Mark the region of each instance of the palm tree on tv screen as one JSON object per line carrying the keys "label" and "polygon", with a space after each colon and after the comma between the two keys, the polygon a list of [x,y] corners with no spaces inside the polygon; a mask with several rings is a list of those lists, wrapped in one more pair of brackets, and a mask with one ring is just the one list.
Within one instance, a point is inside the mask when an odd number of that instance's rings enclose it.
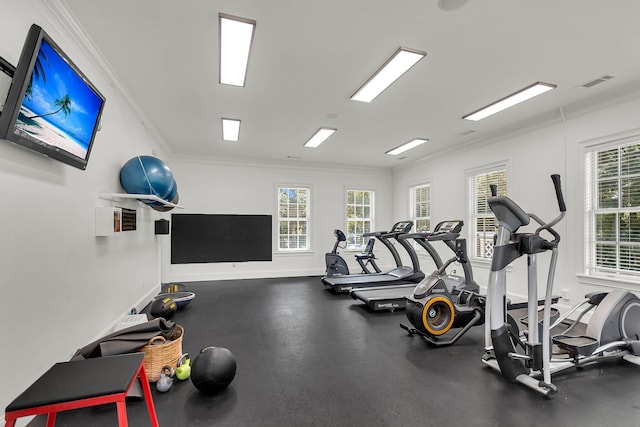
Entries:
{"label": "palm tree on tv screen", "polygon": [[64,113],[65,117],[71,112],[70,104],[71,106],[71,99],[67,93],[62,99],[55,99],[55,105],[59,107],[56,111],[51,112],[44,114],[28,117],[29,119],[33,119],[38,117],[42,117],[51,115],[56,114],[61,111]]}

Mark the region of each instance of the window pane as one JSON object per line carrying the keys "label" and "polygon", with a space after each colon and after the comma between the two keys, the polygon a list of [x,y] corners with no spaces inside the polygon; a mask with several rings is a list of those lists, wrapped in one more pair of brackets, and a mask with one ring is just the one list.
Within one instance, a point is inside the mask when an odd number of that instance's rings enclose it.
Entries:
{"label": "window pane", "polygon": [[625,178],[621,180],[622,192],[622,200],[621,207],[640,207],[640,177],[635,177],[631,178]]}
{"label": "window pane", "polygon": [[348,204],[352,204],[355,203],[355,196],[354,191],[348,191],[347,194],[347,202]]}
{"label": "window pane", "polygon": [[418,219],[416,222],[416,230],[417,232],[428,231],[430,230],[430,221],[425,219]]}
{"label": "window pane", "polygon": [[357,191],[355,195],[355,203],[358,204],[362,204],[363,202],[363,195],[362,191]]}
{"label": "window pane", "polygon": [[286,236],[281,235],[279,241],[279,248],[282,249],[287,249],[288,247],[288,237]]}
{"label": "window pane", "polygon": [[371,221],[365,221],[364,224],[364,233],[370,233],[372,231],[371,228]]}
{"label": "window pane", "polygon": [[609,214],[597,214],[595,219],[596,229],[596,241],[616,241],[616,213],[611,213]]}
{"label": "window pane", "polygon": [[366,205],[370,205],[371,203],[371,196],[370,192],[366,191],[363,195],[363,203]]}
{"label": "window pane", "polygon": [[620,268],[625,270],[634,271],[640,271],[640,246],[635,245],[633,246],[620,246]]}
{"label": "window pane", "polygon": [[618,175],[618,148],[602,151],[597,154],[597,164],[598,178],[614,177]]}
{"label": "window pane", "polygon": [[621,148],[621,175],[627,175],[640,174],[640,144],[635,144],[627,146]]}
{"label": "window pane", "polygon": [[619,193],[618,188],[618,184],[617,180],[609,180],[605,181],[600,181],[598,184],[598,208],[617,208],[618,206]]}
{"label": "window pane", "polygon": [[356,218],[363,218],[363,214],[364,214],[362,206],[356,206],[356,208],[355,212]]}
{"label": "window pane", "polygon": [[370,218],[371,216],[370,211],[371,213],[371,211],[369,206],[365,206],[364,205],[363,210],[362,218]]}
{"label": "window pane", "polygon": [[633,213],[621,213],[619,217],[620,225],[619,238],[621,242],[636,243],[640,243],[640,213],[637,212]]}
{"label": "window pane", "polygon": [[596,244],[596,265],[600,267],[616,268],[616,245],[610,244]]}
{"label": "window pane", "polygon": [[286,221],[280,221],[279,224],[279,234],[287,234],[288,232],[288,222]]}

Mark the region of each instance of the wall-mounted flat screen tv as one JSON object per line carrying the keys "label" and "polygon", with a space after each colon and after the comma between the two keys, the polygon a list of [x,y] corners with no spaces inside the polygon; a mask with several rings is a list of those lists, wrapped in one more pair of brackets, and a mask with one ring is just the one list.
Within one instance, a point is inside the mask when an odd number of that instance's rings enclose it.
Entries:
{"label": "wall-mounted flat screen tv", "polygon": [[80,169],[85,170],[99,124],[105,101],[104,97],[42,28],[35,24],[29,30],[0,118],[0,137]]}

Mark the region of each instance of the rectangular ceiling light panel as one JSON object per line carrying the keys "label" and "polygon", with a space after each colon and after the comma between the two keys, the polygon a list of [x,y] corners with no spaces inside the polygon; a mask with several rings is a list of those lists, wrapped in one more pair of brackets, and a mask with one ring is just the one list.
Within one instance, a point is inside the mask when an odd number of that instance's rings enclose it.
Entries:
{"label": "rectangular ceiling light panel", "polygon": [[232,119],[228,119],[222,118],[223,140],[226,141],[239,141],[240,120]]}
{"label": "rectangular ceiling light panel", "polygon": [[401,47],[380,67],[350,99],[362,102],[370,102],[394,82],[420,60],[426,56],[426,52]]}
{"label": "rectangular ceiling light panel", "polygon": [[506,109],[546,92],[557,87],[555,84],[537,82],[519,91],[465,116],[463,116],[463,119],[474,121],[478,121]]}
{"label": "rectangular ceiling light panel", "polygon": [[255,29],[256,22],[252,20],[232,16],[224,14],[219,14],[219,51],[220,83],[229,85],[240,86],[244,86],[245,82],[249,55]]}
{"label": "rectangular ceiling light panel", "polygon": [[429,141],[426,139],[421,139],[417,138],[410,141],[385,153],[386,154],[393,155],[397,155],[414,148],[427,142]]}
{"label": "rectangular ceiling light panel", "polygon": [[320,128],[304,145],[305,147],[316,148],[321,144],[335,132],[336,132],[336,129],[326,128]]}

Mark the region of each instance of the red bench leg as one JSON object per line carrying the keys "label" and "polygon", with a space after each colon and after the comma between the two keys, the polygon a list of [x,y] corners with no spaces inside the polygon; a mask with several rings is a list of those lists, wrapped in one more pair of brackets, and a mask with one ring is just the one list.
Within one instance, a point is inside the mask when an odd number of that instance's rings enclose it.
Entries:
{"label": "red bench leg", "polygon": [[159,425],[155,409],[148,380],[143,365],[139,372],[139,378],[143,392],[146,404],[152,427],[159,427]]}
{"label": "red bench leg", "polygon": [[126,404],[123,396],[123,398],[121,401],[117,401],[116,404],[117,408],[118,422],[119,427],[128,427],[128,421],[126,409]]}
{"label": "red bench leg", "polygon": [[52,412],[48,414],[46,427],[54,427],[56,418],[56,413],[54,412]]}

